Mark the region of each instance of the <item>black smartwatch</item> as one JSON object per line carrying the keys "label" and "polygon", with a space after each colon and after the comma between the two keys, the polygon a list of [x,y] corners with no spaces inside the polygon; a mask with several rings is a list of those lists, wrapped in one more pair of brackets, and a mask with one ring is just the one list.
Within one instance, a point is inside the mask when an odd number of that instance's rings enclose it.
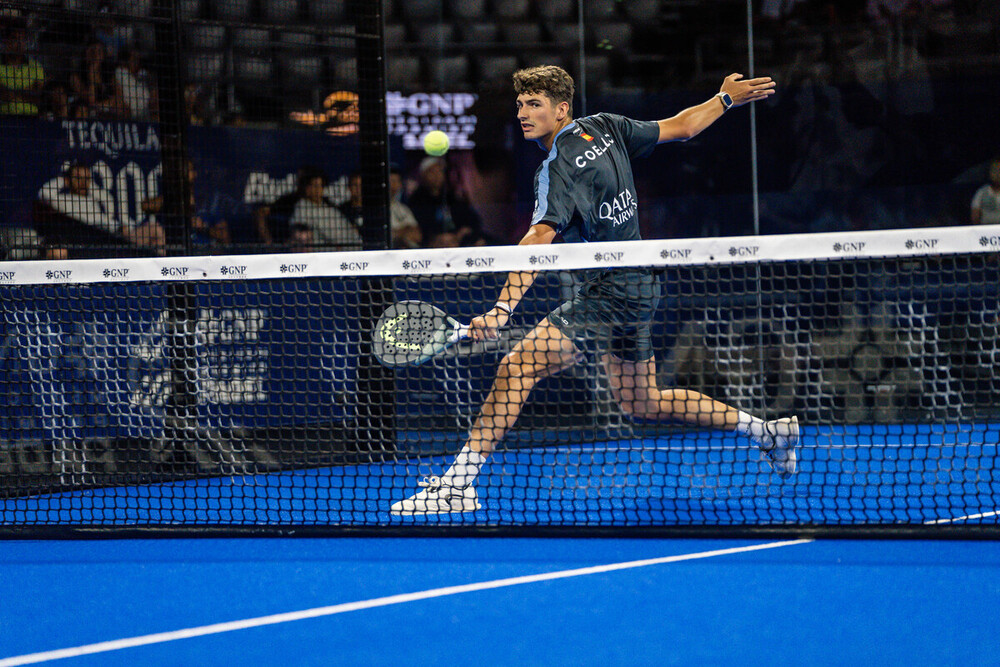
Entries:
{"label": "black smartwatch", "polygon": [[718,92],[715,97],[719,98],[723,105],[726,112],[734,105],[733,101],[731,97],[728,93],[722,92]]}

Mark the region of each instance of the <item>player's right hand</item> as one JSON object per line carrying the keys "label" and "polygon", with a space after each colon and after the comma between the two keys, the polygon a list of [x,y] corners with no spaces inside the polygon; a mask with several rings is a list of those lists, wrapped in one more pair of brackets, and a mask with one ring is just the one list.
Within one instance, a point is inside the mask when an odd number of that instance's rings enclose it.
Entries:
{"label": "player's right hand", "polygon": [[500,329],[508,323],[510,317],[506,312],[499,308],[494,308],[483,315],[473,318],[470,323],[469,336],[473,339],[478,341],[487,340],[497,340],[500,336]]}

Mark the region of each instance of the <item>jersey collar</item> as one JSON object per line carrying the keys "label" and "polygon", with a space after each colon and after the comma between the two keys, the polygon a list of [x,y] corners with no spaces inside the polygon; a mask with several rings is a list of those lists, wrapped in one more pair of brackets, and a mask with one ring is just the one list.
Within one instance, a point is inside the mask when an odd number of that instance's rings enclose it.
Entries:
{"label": "jersey collar", "polygon": [[550,154],[556,150],[556,143],[559,137],[563,134],[572,129],[576,127],[576,119],[559,131],[553,139],[552,146],[550,150]]}

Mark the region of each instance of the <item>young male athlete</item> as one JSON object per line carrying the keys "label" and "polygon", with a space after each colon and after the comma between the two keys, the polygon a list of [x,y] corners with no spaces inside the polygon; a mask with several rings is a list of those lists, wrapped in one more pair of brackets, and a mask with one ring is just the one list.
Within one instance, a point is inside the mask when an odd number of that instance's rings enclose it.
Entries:
{"label": "young male athlete", "polygon": [[[480,507],[473,482],[490,454],[517,419],[532,388],[542,379],[574,365],[582,356],[573,339],[585,332],[610,334],[610,346],[602,358],[614,396],[626,414],[642,419],[675,420],[688,424],[736,431],[749,437],[764,454],[774,470],[782,477],[795,473],[799,427],[795,417],[766,422],[691,390],[657,388],[654,356],[650,336],[650,321],[659,304],[660,285],[651,269],[631,268],[606,271],[582,284],[575,296],[544,318],[502,361],[490,392],[461,452],[443,475],[419,482],[425,489],[391,506],[391,513],[406,515],[473,511]],[[648,154],[656,144],[691,139],[731,109],[773,95],[776,84],[768,77],[745,80],[738,73],[726,77],[717,96],[661,121],[639,121],[604,113],[575,120],[572,116],[573,80],[561,67],[543,65],[514,73],[517,116],[525,139],[533,140],[549,154],[535,174],[536,205],[530,228],[519,245],[550,244],[558,234],[575,234],[585,241],[623,241],[640,239],[636,195],[630,159]],[[470,323],[470,335],[477,340],[497,337],[535,279],[534,272],[510,272],[495,307]]]}

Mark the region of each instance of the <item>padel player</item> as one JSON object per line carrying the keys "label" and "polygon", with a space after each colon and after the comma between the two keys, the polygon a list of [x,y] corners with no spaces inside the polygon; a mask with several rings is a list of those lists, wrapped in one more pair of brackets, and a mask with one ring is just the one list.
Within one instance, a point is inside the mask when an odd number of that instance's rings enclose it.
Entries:
{"label": "padel player", "polygon": [[[604,271],[584,282],[574,297],[549,314],[506,355],[463,449],[443,475],[419,482],[423,490],[391,506],[391,513],[406,515],[472,511],[480,507],[474,481],[488,457],[515,422],[533,387],[542,379],[572,366],[583,356],[573,340],[585,333],[606,335],[611,342],[603,358],[613,395],[626,414],[645,420],[674,420],[687,424],[735,431],[744,435],[762,451],[768,464],[782,477],[796,473],[797,417],[766,421],[687,389],[658,389],[649,322],[659,306],[660,284],[652,269],[632,268]],[[517,117],[525,139],[534,141],[549,154],[535,174],[535,208],[530,228],[519,245],[550,244],[558,234],[591,242],[639,240],[637,199],[630,159],[648,154],[657,143],[688,140],[706,129],[730,109],[773,95],[776,84],[768,77],[745,80],[738,73],[726,77],[717,96],[661,121],[639,121],[604,113],[574,120],[572,116],[573,80],[565,70],[555,66],[539,66],[514,73]],[[470,335],[477,340],[496,338],[535,279],[534,272],[511,272],[494,308],[471,321]]]}

